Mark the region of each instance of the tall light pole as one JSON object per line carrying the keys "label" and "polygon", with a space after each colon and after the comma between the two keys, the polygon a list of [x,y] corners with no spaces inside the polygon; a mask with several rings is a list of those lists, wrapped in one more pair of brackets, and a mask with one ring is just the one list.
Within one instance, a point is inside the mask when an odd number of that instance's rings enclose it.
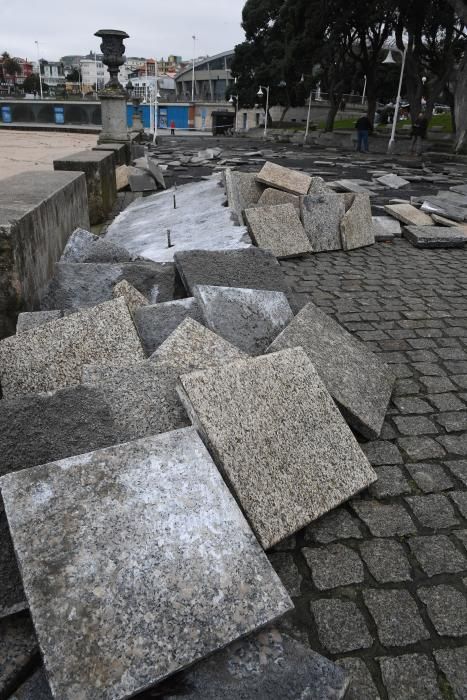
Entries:
{"label": "tall light pole", "polygon": [[39,79],[40,91],[40,95],[41,101],[43,98],[43,89],[42,85],[41,68],[39,54],[39,42],[36,40],[35,42],[37,50],[37,59],[38,67]]}
{"label": "tall light pole", "polygon": [[391,49],[383,63],[388,64],[395,62],[392,56],[392,51],[397,51],[402,54],[402,62],[397,96],[395,110],[393,120],[390,140],[389,140],[387,152],[389,154],[393,153],[395,142],[395,136],[401,98],[401,93],[406,61],[407,49],[406,45],[403,52],[399,49],[395,47]]}
{"label": "tall light pole", "polygon": [[367,83],[367,75],[365,75],[364,78],[364,85],[362,99],[362,105],[364,105],[366,95]]}
{"label": "tall light pole", "polygon": [[193,43],[193,52],[192,73],[192,92],[191,101],[194,102],[195,88],[195,65],[196,43],[196,35],[192,35]]}
{"label": "tall light pole", "polygon": [[235,133],[237,132],[238,128],[238,94],[236,95],[231,95],[229,99],[229,103],[234,105],[235,110]]}
{"label": "tall light pole", "polygon": [[260,85],[257,95],[258,96],[262,97],[264,94],[263,90],[267,91],[266,92],[266,103],[265,114],[264,135],[265,140],[267,136],[267,124],[268,120],[269,102],[269,98],[270,88],[269,86],[265,87],[264,87]]}

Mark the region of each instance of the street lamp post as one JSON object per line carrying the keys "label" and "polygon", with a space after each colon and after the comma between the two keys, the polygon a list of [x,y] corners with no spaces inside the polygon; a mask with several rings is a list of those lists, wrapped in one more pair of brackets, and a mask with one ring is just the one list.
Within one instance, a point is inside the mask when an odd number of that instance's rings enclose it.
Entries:
{"label": "street lamp post", "polygon": [[264,87],[260,85],[259,88],[257,95],[258,96],[262,97],[264,94],[263,90],[267,91],[266,92],[266,99],[265,118],[264,133],[264,137],[266,140],[267,134],[267,126],[269,106],[269,100],[270,86]]}
{"label": "street lamp post", "polygon": [[388,55],[383,63],[395,63],[391,52],[394,50],[402,54],[402,62],[397,96],[395,110],[393,120],[390,140],[389,141],[387,150],[388,154],[393,154],[395,143],[395,135],[399,112],[401,97],[402,86],[405,68],[407,51],[407,45],[403,52],[397,48],[393,48],[390,50]]}
{"label": "street lamp post", "polygon": [[40,93],[41,101],[43,98],[43,91],[41,73],[41,68],[39,54],[39,42],[36,40],[35,42],[37,50],[37,55],[38,69],[39,77]]}
{"label": "street lamp post", "polygon": [[191,101],[194,102],[195,86],[195,65],[196,43],[196,36],[194,35],[192,36],[193,42],[193,52],[192,73],[192,90]]}
{"label": "street lamp post", "polygon": [[233,104],[235,108],[235,133],[237,132],[238,128],[238,94],[236,95],[231,95],[229,99],[229,103]]}

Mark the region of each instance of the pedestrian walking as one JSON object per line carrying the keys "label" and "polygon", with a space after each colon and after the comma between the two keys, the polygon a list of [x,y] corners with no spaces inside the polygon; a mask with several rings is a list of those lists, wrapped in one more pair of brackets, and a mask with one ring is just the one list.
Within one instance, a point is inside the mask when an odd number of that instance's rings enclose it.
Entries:
{"label": "pedestrian walking", "polygon": [[176,127],[175,122],[172,118],[170,125],[171,135],[175,136],[175,129]]}
{"label": "pedestrian walking", "polygon": [[412,131],[411,154],[420,155],[422,151],[423,147],[423,142],[426,138],[428,126],[428,121],[423,113],[420,113],[415,121],[412,126]]}
{"label": "pedestrian walking", "polygon": [[357,151],[362,152],[368,152],[369,148],[369,134],[373,132],[373,125],[367,114],[359,118],[354,127],[357,129]]}

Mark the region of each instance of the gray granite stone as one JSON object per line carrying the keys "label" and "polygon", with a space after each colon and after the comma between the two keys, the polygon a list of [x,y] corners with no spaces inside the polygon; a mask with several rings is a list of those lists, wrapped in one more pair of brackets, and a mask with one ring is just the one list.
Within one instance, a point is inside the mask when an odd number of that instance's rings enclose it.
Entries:
{"label": "gray granite stone", "polygon": [[344,250],[350,250],[374,244],[375,242],[373,227],[370,199],[368,194],[354,194],[351,206],[347,210],[341,220],[340,228],[341,234],[342,246]]}
{"label": "gray granite stone", "polygon": [[138,167],[128,166],[127,173],[129,185],[132,192],[154,192],[157,188],[157,184],[155,179],[149,171]]}
{"label": "gray granite stone", "polygon": [[174,258],[177,269],[181,277],[187,292],[192,296],[196,285],[208,285],[280,291],[286,294],[293,309],[294,308],[293,297],[285,276],[279,263],[272,253],[252,247],[244,250],[220,251],[213,251],[195,250],[176,253]]}
{"label": "gray granite stone", "polygon": [[425,226],[408,226],[404,229],[403,236],[413,245],[418,248],[445,248],[462,247],[467,244],[467,235],[460,228],[439,226],[434,225],[429,227]]}
{"label": "gray granite stone", "polygon": [[457,205],[442,198],[430,195],[424,198],[421,207],[421,212],[436,213],[455,221],[462,222],[464,221],[466,215],[467,209],[457,206]]}
{"label": "gray granite stone", "polygon": [[191,700],[258,700],[270,700],[275,697],[284,700],[295,700],[302,698],[308,700],[339,700],[344,698],[348,684],[348,674],[340,667],[273,627],[236,642],[168,682],[157,687],[157,692],[162,694],[164,700],[174,700],[181,697]]}
{"label": "gray granite stone", "polygon": [[25,613],[11,616],[0,621],[0,697],[8,697],[24,676],[38,654],[37,641],[29,615]]}
{"label": "gray granite stone", "polygon": [[467,559],[446,535],[434,535],[432,536],[424,536],[414,537],[409,539],[409,546],[424,572],[430,577],[440,574],[453,573],[457,573],[467,568]]}
{"label": "gray granite stone", "polygon": [[378,479],[370,488],[370,494],[378,499],[400,495],[406,493],[410,493],[411,489],[401,469],[394,465],[384,465],[386,466],[375,467],[375,469]]}
{"label": "gray granite stone", "polygon": [[179,374],[191,371],[195,369],[202,369],[240,359],[246,359],[247,355],[239,349],[191,318],[186,318],[159,347],[150,358],[151,363],[171,365],[176,368]]}
{"label": "gray granite stone", "polygon": [[424,226],[432,226],[433,222],[430,216],[425,213],[420,211],[415,207],[408,203],[399,203],[397,204],[393,204],[385,205],[384,208],[386,212],[398,220],[407,225]]}
{"label": "gray granite stone", "polygon": [[106,697],[115,699],[129,697],[290,610],[291,602],[194,429],[188,428],[7,475],[0,480],[5,506],[52,692],[59,700]]}
{"label": "gray granite stone", "polygon": [[310,194],[322,194],[332,192],[332,190],[327,186],[325,181],[322,177],[318,176],[311,176],[311,183],[308,192]]}
{"label": "gray granite stone", "polygon": [[369,671],[364,661],[358,658],[352,657],[346,657],[341,659],[337,659],[336,663],[347,671],[350,677],[350,682],[349,689],[346,696],[346,700],[381,700],[380,696]]}
{"label": "gray granite stone", "polygon": [[286,258],[299,256],[311,252],[312,248],[310,241],[306,234],[298,213],[292,204],[277,204],[277,205],[249,208],[244,211],[244,215],[251,238],[258,247],[272,252],[278,258]]}
{"label": "gray granite stone", "polygon": [[201,313],[198,304],[192,296],[191,298],[178,300],[142,307],[136,311],[134,316],[135,324],[142,342],[145,351],[148,356],[155,352],[157,348],[161,345],[180,324],[184,319],[189,318],[202,322]]}
{"label": "gray granite stone", "polygon": [[58,319],[62,317],[62,311],[58,310],[51,310],[49,311],[27,312],[23,312],[19,314],[17,322],[16,333],[19,333],[30,330],[44,324]]}
{"label": "gray granite stone", "polygon": [[402,232],[400,222],[391,217],[383,216],[372,216],[373,234],[375,238],[375,241],[392,239],[394,237],[400,237]]}
{"label": "gray granite stone", "polygon": [[61,263],[56,265],[54,275],[41,301],[41,310],[56,309],[76,309],[87,306],[92,306],[111,299],[113,288],[120,282],[125,279],[152,303],[168,301],[183,296],[181,287],[176,281],[174,265],[170,263],[140,262],[121,263],[123,264],[97,263]]}
{"label": "gray granite stone", "polygon": [[439,690],[435,668],[430,658],[424,654],[408,654],[396,657],[383,657],[379,659],[384,684],[386,688],[389,700],[443,700],[443,696]]}
{"label": "gray granite stone", "polygon": [[466,456],[467,454],[467,433],[462,433],[458,435],[451,435],[441,436],[436,439],[442,444],[446,451],[451,453],[455,455]]}
{"label": "gray granite stone", "polygon": [[190,424],[186,413],[181,404],[176,391],[176,384],[179,373],[174,367],[150,362],[145,362],[122,368],[113,366],[88,366],[83,368],[82,381],[84,385],[98,389],[106,400],[118,429],[128,441],[184,427]]}
{"label": "gray granite stone", "polygon": [[465,194],[457,192],[451,190],[445,191],[441,190],[437,192],[436,196],[441,199],[448,202],[455,204],[457,206],[465,208],[467,207],[467,197]]}
{"label": "gray granite stone", "polygon": [[386,590],[368,589],[363,592],[364,601],[376,623],[380,642],[385,646],[405,646],[431,637],[422,620],[415,601],[407,590]]}
{"label": "gray granite stone", "polygon": [[447,432],[456,432],[463,431],[467,430],[467,412],[458,410],[457,411],[442,413],[435,416],[435,420],[444,427]]}
{"label": "gray granite stone", "polygon": [[417,595],[427,608],[427,613],[437,632],[440,636],[461,637],[467,634],[467,601],[465,595],[452,586],[446,585],[438,585],[418,588]]}
{"label": "gray granite stone", "polygon": [[332,250],[338,250],[342,248],[340,225],[345,213],[345,200],[343,195],[337,194],[319,194],[305,196],[300,199],[300,210],[304,228],[306,234],[310,240],[313,252]]}
{"label": "gray granite stone", "polygon": [[369,632],[364,618],[354,602],[335,599],[322,599],[311,602],[310,607],[315,620],[319,638],[322,645],[333,654],[372,647],[373,639]]}
{"label": "gray granite stone", "polygon": [[456,700],[467,700],[467,646],[455,648],[434,650],[434,657],[439,667],[446,677],[455,694]]}
{"label": "gray granite stone", "polygon": [[194,294],[199,306],[204,324],[212,331],[250,355],[262,355],[271,343],[293,318],[293,313],[286,296],[281,292],[252,289],[200,285],[195,288]]}
{"label": "gray granite stone", "polygon": [[0,618],[8,616],[28,608],[23,588],[20,574],[16,560],[6,517],[4,510],[3,503],[0,497]]}
{"label": "gray granite stone", "polygon": [[452,491],[449,495],[457,507],[463,517],[467,519],[467,491]]}
{"label": "gray granite stone", "polygon": [[311,184],[311,177],[304,173],[281,166],[271,162],[266,162],[261,170],[256,177],[256,181],[265,185],[297,195],[307,195]]}
{"label": "gray granite stone", "polygon": [[410,565],[403,548],[401,544],[392,540],[375,538],[363,542],[359,545],[361,555],[372,575],[378,583],[384,583],[410,581],[412,577]]}
{"label": "gray granite stone", "polygon": [[380,434],[395,379],[385,364],[374,354],[368,351],[361,342],[357,340],[333,319],[310,302],[297,315],[268,348],[268,352],[299,346],[306,352],[348,422],[366,437],[375,438]]}
{"label": "gray granite stone", "polygon": [[9,700],[53,700],[53,699],[43,666],[33,673],[16,691]]}
{"label": "gray granite stone", "polygon": [[461,481],[462,481],[465,486],[467,486],[467,460],[452,460],[454,461],[449,461],[445,463],[446,465],[454,475],[456,477]]}
{"label": "gray granite stone", "polygon": [[403,462],[402,457],[396,445],[386,440],[376,440],[362,445],[363,450],[371,464],[375,466],[382,465],[386,465],[399,464]]}
{"label": "gray granite stone", "polygon": [[446,495],[433,493],[419,496],[406,497],[406,501],[411,508],[415,516],[423,527],[430,528],[435,530],[454,526],[459,524],[458,520],[455,516],[454,510],[451,503]]}
{"label": "gray granite stone", "polygon": [[124,298],[120,298],[79,312],[29,331],[6,339],[0,342],[0,375],[3,394],[5,398],[12,398],[25,394],[51,391],[79,384],[81,377],[81,367],[86,364],[111,362],[122,366],[144,358],[143,350]]}
{"label": "gray granite stone", "polygon": [[148,305],[149,303],[148,299],[142,294],[126,280],[123,280],[114,286],[112,293],[112,298],[123,297],[125,300],[133,318],[135,313],[140,307]]}
{"label": "gray granite stone", "polygon": [[324,516],[314,523],[308,526],[305,532],[305,542],[315,541],[321,544],[326,544],[341,539],[359,539],[362,537],[357,518],[352,517],[344,508],[339,508]]}
{"label": "gray granite stone", "polygon": [[[445,452],[439,443],[428,437],[407,437],[398,439],[398,445],[403,449],[410,461],[414,461],[440,458],[445,456]],[[438,438],[441,443],[442,438]]]}
{"label": "gray granite stone", "polygon": [[290,596],[295,597],[301,595],[301,587],[302,577],[296,564],[292,553],[279,551],[273,551],[268,554],[268,558]]}
{"label": "gray granite stone", "polygon": [[261,543],[267,549],[346,500],[372,482],[375,475],[308,358],[301,349],[297,348],[249,360],[238,361],[219,367],[181,376],[178,388],[182,400],[196,426],[217,459],[217,463],[242,506]]}
{"label": "gray granite stone", "polygon": [[133,261],[134,257],[124,248],[91,233],[78,227],[72,234],[68,240],[60,260],[61,263],[121,263]]}
{"label": "gray granite stone", "polygon": [[406,467],[419,488],[424,492],[428,493],[445,490],[453,487],[453,482],[448,476],[443,468],[439,465],[428,463],[420,463],[418,464],[408,464]]}
{"label": "gray granite stone", "polygon": [[257,204],[263,192],[264,187],[256,182],[256,173],[246,173],[238,171],[234,171],[227,167],[224,173],[226,190],[228,205],[234,214],[240,225],[245,223],[243,215],[244,210]]}
{"label": "gray granite stone", "polygon": [[376,501],[355,500],[352,504],[353,508],[369,529],[372,535],[378,537],[392,537],[397,535],[402,536],[414,533],[416,532],[416,527],[408,513],[402,505],[395,503],[391,503],[387,504]]}
{"label": "gray granite stone", "polygon": [[292,204],[299,212],[300,206],[299,196],[272,188],[266,188],[260,197],[256,205],[260,207],[283,204]]}
{"label": "gray granite stone", "polygon": [[[341,179],[328,184],[336,190],[340,192],[359,193],[365,193],[369,194],[370,190],[366,187],[361,185],[358,180],[346,179]],[[368,181],[367,185],[371,185],[372,183]]]}
{"label": "gray granite stone", "polygon": [[407,185],[410,184],[409,181],[402,178],[395,174],[388,174],[377,178],[377,182],[387,187],[394,189],[398,189]]}
{"label": "gray granite stone", "polygon": [[163,173],[161,169],[157,163],[151,158],[147,156],[146,160],[148,169],[157,184],[158,188],[165,190],[166,189],[166,185]]}
{"label": "gray granite stone", "polygon": [[306,547],[301,550],[311,571],[312,580],[317,589],[321,591],[362,582],[364,576],[362,563],[357,553],[352,549],[341,544],[332,544],[326,547],[310,548]]}

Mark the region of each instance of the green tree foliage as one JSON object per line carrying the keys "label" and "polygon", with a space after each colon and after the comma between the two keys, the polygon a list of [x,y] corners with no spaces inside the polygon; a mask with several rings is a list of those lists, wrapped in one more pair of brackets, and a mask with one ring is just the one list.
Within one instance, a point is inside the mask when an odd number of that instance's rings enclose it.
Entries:
{"label": "green tree foliage", "polygon": [[69,82],[80,82],[81,78],[81,75],[79,70],[75,68],[66,76],[66,81]]}
{"label": "green tree foliage", "polygon": [[[25,92],[29,93],[40,92],[40,83],[39,76],[37,73],[33,73],[23,81],[22,87]],[[43,90],[44,92],[47,86],[43,85]]]}

